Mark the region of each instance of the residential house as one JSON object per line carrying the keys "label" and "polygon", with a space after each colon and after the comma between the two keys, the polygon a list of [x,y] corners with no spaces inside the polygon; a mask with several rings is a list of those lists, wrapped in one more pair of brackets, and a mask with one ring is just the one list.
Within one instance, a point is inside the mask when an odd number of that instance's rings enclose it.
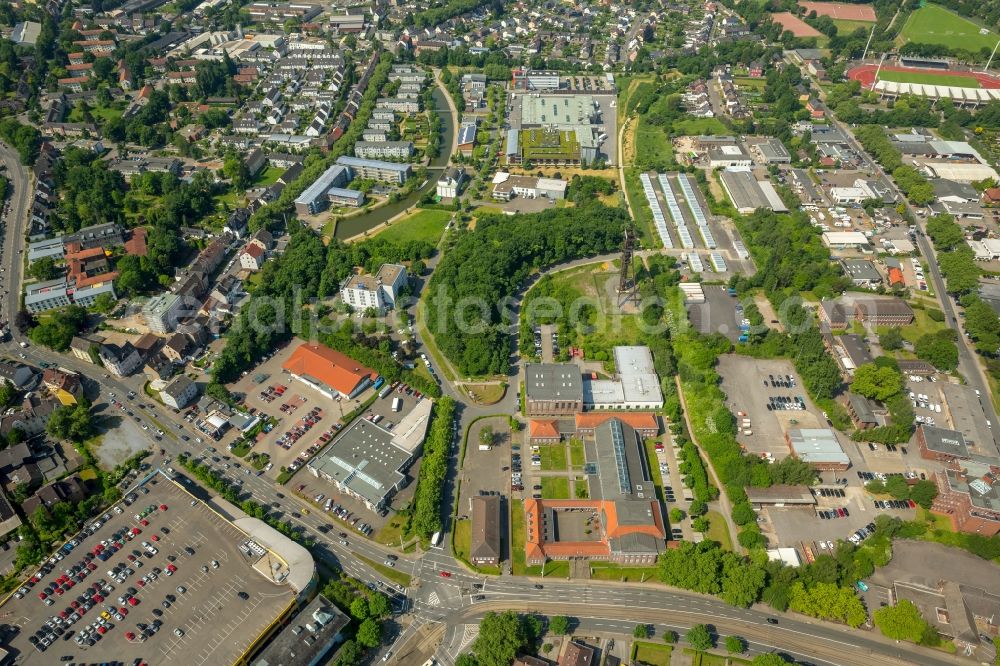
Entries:
{"label": "residential house", "polygon": [[122,345],[106,343],[100,346],[99,355],[104,367],[112,374],[118,377],[124,377],[132,374],[143,365],[142,359],[139,353],[131,343],[127,342]]}

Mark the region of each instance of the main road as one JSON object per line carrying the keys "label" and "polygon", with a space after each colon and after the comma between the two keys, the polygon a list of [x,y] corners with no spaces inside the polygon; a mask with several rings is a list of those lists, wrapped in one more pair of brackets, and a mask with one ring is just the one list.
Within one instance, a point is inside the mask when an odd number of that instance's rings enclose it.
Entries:
{"label": "main road", "polygon": [[[488,578],[470,573],[446,551],[438,547],[411,557],[362,537],[310,507],[291,492],[193,439],[202,435],[176,413],[144,395],[141,378],[116,378],[69,354],[59,354],[33,345],[19,349],[24,337],[11,326],[12,340],[0,346],[7,355],[23,354],[29,363],[51,362],[84,375],[96,409],[108,409],[111,392],[151,428],[145,432],[154,464],[165,464],[181,453],[202,459],[239,488],[242,499],[251,498],[316,542],[313,554],[323,564],[344,569],[347,573],[392,595],[402,611],[393,645],[381,648],[380,657],[393,653],[387,662],[412,663],[412,655],[439,640],[438,658],[449,664],[463,645],[466,625],[475,624],[486,610],[512,609],[523,612],[576,615],[581,622],[621,628],[639,622],[683,630],[697,623],[711,623],[724,633],[737,633],[750,641],[753,650],[776,649],[817,662],[849,664],[929,664],[935,666],[956,663],[955,658],[908,645],[898,645],[875,634],[763,610],[734,608],[715,598],[654,585],[514,577]],[[17,308],[30,179],[13,152],[0,144],[0,159],[6,163],[14,191],[5,242],[7,251],[2,262],[10,281],[3,305],[11,319]],[[458,401],[461,428],[477,416],[512,408],[513,398],[509,394],[502,405],[485,408],[466,404],[462,395],[446,383],[443,390]],[[399,555],[394,568],[410,576],[409,587],[402,588],[367,563],[382,563],[390,553]],[[179,470],[189,488],[209,499],[208,494]],[[766,618],[776,615],[780,618],[777,626],[766,623]],[[340,543],[340,531],[348,533],[346,545]],[[157,427],[164,430],[160,440],[155,440]],[[126,397],[131,390],[137,394],[133,401]]]}

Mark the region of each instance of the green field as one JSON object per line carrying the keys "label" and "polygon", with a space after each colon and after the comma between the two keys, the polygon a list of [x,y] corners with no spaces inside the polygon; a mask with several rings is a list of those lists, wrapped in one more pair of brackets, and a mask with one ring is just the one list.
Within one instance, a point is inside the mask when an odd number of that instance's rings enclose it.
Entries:
{"label": "green field", "polygon": [[568,478],[561,476],[559,477],[542,477],[542,490],[541,492],[543,499],[570,499],[569,494],[569,483]]}
{"label": "green field", "polygon": [[833,19],[833,23],[837,28],[838,35],[845,36],[850,35],[860,28],[869,32],[873,24],[866,21],[860,21],[841,19]]}
{"label": "green field", "polygon": [[725,550],[732,550],[732,543],[725,519],[720,512],[710,511],[705,514],[709,521],[710,527],[708,531],[705,535],[706,539],[717,541],[721,544],[721,548]]}
{"label": "green field", "polygon": [[624,168],[625,179],[625,187],[632,210],[633,218],[637,224],[640,238],[643,248],[653,248],[662,247],[662,243],[655,228],[651,210],[648,202],[645,197],[639,175],[641,171],[635,168],[628,167]]}
{"label": "green field", "polygon": [[397,221],[377,234],[380,238],[402,244],[412,241],[426,241],[436,245],[452,213],[440,210],[421,210],[408,217]]}
{"label": "green field", "polygon": [[539,455],[541,456],[541,471],[564,471],[567,469],[566,448],[564,443],[560,442],[556,444],[546,445],[540,447]]}
{"label": "green field", "polygon": [[975,77],[965,77],[946,74],[915,72],[888,71],[883,69],[879,73],[879,80],[907,83],[974,88],[981,88],[980,83]]}
{"label": "green field", "polygon": [[641,116],[637,121],[637,126],[635,132],[635,164],[640,167],[646,168],[652,165],[672,160],[672,149],[669,138],[664,128],[649,123],[646,116]]}
{"label": "green field", "polygon": [[920,43],[941,45],[973,52],[983,49],[992,50],[998,41],[997,33],[980,34],[981,26],[948,10],[936,5],[928,4],[918,9],[912,13],[900,32],[900,38],[904,43],[908,41]]}
{"label": "green field", "polygon": [[671,656],[673,648],[669,645],[643,642],[636,642],[633,646],[633,650],[632,659],[633,663],[638,663],[649,664],[653,666],[670,666],[671,660]]}
{"label": "green field", "polygon": [[730,132],[729,128],[716,118],[691,118],[687,119],[677,120],[673,123],[674,132],[678,134],[689,135],[724,135]]}

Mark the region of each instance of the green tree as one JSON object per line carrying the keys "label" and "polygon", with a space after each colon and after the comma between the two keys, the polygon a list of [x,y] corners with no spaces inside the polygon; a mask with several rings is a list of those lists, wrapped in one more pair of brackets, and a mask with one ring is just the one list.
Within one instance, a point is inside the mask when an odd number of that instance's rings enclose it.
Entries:
{"label": "green tree", "polygon": [[918,608],[910,600],[902,599],[894,606],[884,606],[875,611],[873,618],[873,622],[886,637],[896,640],[907,640],[915,643],[923,641],[928,632],[931,628],[922,616]]}
{"label": "green tree", "polygon": [[930,363],[939,370],[949,372],[957,367],[958,361],[958,349],[953,339],[954,331],[946,329],[937,333],[928,333],[921,336],[915,344],[915,352],[917,357]]}
{"label": "green tree", "polygon": [[636,625],[633,630],[633,637],[639,639],[647,639],[650,634],[650,625],[641,623]]}
{"label": "green tree", "polygon": [[98,295],[95,299],[91,307],[95,311],[102,314],[106,314],[112,311],[116,304],[116,300],[110,293],[106,292]]}
{"label": "green tree", "polygon": [[937,485],[933,482],[929,480],[921,480],[909,488],[909,498],[922,507],[929,510],[938,493]]}
{"label": "green tree", "polygon": [[745,640],[738,636],[727,636],[725,639],[725,647],[728,653],[733,654],[739,654],[745,651]]}
{"label": "green tree", "polygon": [[6,381],[0,381],[0,407],[7,407],[11,405],[17,397],[18,393],[13,384]]}
{"label": "green tree", "polygon": [[373,648],[379,645],[382,635],[382,626],[378,621],[372,618],[368,618],[361,622],[357,630],[356,639],[359,644],[368,648]]}
{"label": "green tree", "polygon": [[905,479],[900,476],[890,476],[884,483],[886,491],[896,499],[906,499],[909,495],[909,487]]}
{"label": "green tree", "polygon": [[492,426],[483,426],[479,432],[479,441],[482,446],[492,446],[494,439],[494,432]]}
{"label": "green tree", "polygon": [[710,527],[710,522],[708,518],[704,516],[700,516],[693,519],[691,523],[692,529],[698,532],[702,532],[703,533],[708,531]]}
{"label": "green tree", "polygon": [[365,619],[369,616],[367,600],[363,597],[357,597],[352,602],[350,608],[350,613],[353,618],[360,621]]}
{"label": "green tree", "polygon": [[368,612],[370,617],[379,619],[383,619],[389,616],[391,612],[391,606],[387,597],[382,593],[377,591],[370,594],[368,598]]}
{"label": "green tree", "polygon": [[51,257],[43,257],[30,264],[28,270],[29,275],[39,281],[46,281],[54,279],[60,274],[60,270],[56,265],[55,260]]}
{"label": "green tree", "polygon": [[696,624],[687,631],[685,635],[686,640],[695,651],[706,651],[712,649],[715,644],[713,637],[706,624]]}
{"label": "green tree", "polygon": [[891,351],[899,350],[903,347],[904,339],[900,328],[888,328],[884,333],[879,335],[879,343],[884,350]]}
{"label": "green tree", "polygon": [[662,636],[663,641],[668,644],[674,644],[677,642],[678,636],[677,632],[670,630],[666,630]]}
{"label": "green tree", "polygon": [[472,646],[472,651],[481,666],[510,666],[520,650],[529,646],[531,638],[523,618],[511,610],[500,613],[490,612],[485,615],[480,623],[479,633]]}
{"label": "green tree", "polygon": [[685,519],[685,512],[678,507],[670,508],[669,519],[672,524],[678,524]]}
{"label": "green tree", "polygon": [[552,617],[549,622],[549,631],[554,634],[559,635],[567,635],[570,631],[570,619],[566,616],[561,615]]}
{"label": "green tree", "polygon": [[756,522],[756,513],[748,502],[742,501],[734,504],[732,512],[732,517],[735,523],[740,526],[744,526]]}
{"label": "green tree", "polygon": [[902,389],[903,383],[901,374],[896,370],[890,367],[880,367],[871,362],[862,365],[855,370],[851,387],[854,392],[871,399],[877,400],[881,402],[899,393]]}
{"label": "green tree", "polygon": [[751,662],[752,666],[791,666],[793,663],[776,653],[764,653],[755,656]]}

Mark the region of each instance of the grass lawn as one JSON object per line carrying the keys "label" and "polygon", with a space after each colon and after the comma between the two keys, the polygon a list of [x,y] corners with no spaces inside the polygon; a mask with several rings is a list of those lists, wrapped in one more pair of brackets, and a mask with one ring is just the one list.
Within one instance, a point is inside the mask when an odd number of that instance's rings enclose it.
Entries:
{"label": "grass lawn", "polygon": [[405,587],[409,587],[411,580],[411,576],[403,572],[363,556],[355,552],[351,552],[355,557],[362,561],[385,577]]}
{"label": "grass lawn", "polygon": [[732,550],[732,543],[724,517],[719,513],[715,511],[709,511],[706,516],[710,522],[710,527],[705,536],[708,539],[716,541],[720,543],[722,548],[726,550]]}
{"label": "grass lawn", "polygon": [[475,401],[485,405],[490,405],[500,401],[505,394],[506,388],[505,384],[493,383],[488,384],[477,384],[473,385],[469,384],[465,385],[466,390]]}
{"label": "grass lawn", "polygon": [[567,477],[543,477],[541,482],[542,488],[541,492],[543,499],[569,499],[569,481]]}
{"label": "grass lawn", "polygon": [[653,580],[657,580],[658,572],[658,568],[654,566],[653,567],[623,566],[609,562],[591,562],[591,579],[632,582],[640,582]]}
{"label": "grass lawn", "polygon": [[645,197],[641,182],[639,178],[640,169],[626,167],[624,171],[625,179],[625,188],[632,212],[633,217],[636,222],[643,248],[655,248],[662,247],[662,243],[655,229],[651,210]]}
{"label": "grass lawn", "polygon": [[435,210],[420,210],[410,216],[395,222],[390,226],[378,233],[381,238],[402,244],[413,240],[424,241],[436,244],[440,238],[448,221],[453,213],[447,211]]}
{"label": "grass lawn", "polygon": [[254,186],[268,186],[274,184],[280,176],[284,173],[285,169],[278,167],[267,167],[259,173],[257,177],[254,181]]}
{"label": "grass lawn", "polygon": [[904,339],[912,343],[916,343],[919,338],[925,334],[938,332],[946,327],[945,322],[936,322],[929,317],[926,310],[914,309],[914,320],[912,324],[904,327],[900,330]]}
{"label": "grass lawn", "polygon": [[766,80],[761,78],[743,77],[733,77],[734,84],[742,88],[746,88],[753,89],[757,91],[763,91],[766,85]]}
{"label": "grass lawn", "polygon": [[873,24],[871,22],[842,19],[833,19],[833,23],[837,28],[838,35],[845,36],[850,35],[858,29],[870,30]]}
{"label": "grass lawn", "polygon": [[373,540],[379,543],[396,548],[401,543],[402,535],[402,527],[405,521],[403,517],[398,514],[392,516],[388,522],[383,527],[375,536]]}
{"label": "grass lawn", "polygon": [[692,666],[729,666],[743,664],[750,664],[751,662],[747,660],[734,657],[702,652],[697,652],[689,648],[685,648],[684,653],[691,656],[691,662]]}
{"label": "grass lawn", "polygon": [[643,167],[663,162],[671,159],[672,149],[669,138],[664,128],[651,124],[645,116],[641,116],[638,120],[634,135],[635,147],[635,155],[634,160],[636,165]]}
{"label": "grass lawn", "polygon": [[526,529],[523,501],[518,499],[510,499],[511,553],[512,575],[517,576],[524,576],[527,570],[525,553]]}
{"label": "grass lawn", "polygon": [[980,82],[975,78],[952,75],[943,73],[937,74],[918,72],[905,72],[881,70],[879,74],[879,80],[907,83],[975,88],[981,88]]}
{"label": "grass lawn", "polygon": [[570,462],[573,467],[583,467],[585,464],[585,448],[582,440],[573,438],[570,442],[569,446],[570,450]]}
{"label": "grass lawn", "polygon": [[581,500],[589,499],[589,486],[586,477],[575,477],[574,482],[574,490],[575,498]]}
{"label": "grass lawn", "polygon": [[649,664],[652,666],[670,666],[673,647],[669,645],[644,642],[637,642],[633,644],[633,648],[631,659],[633,663],[638,663]]}
{"label": "grass lawn", "polygon": [[996,44],[998,36],[994,31],[984,35],[979,33],[981,26],[940,6],[927,4],[912,13],[901,30],[899,39],[904,43],[908,41],[929,44],[936,44],[952,47],[959,46],[968,51],[978,51],[984,48],[992,50]]}
{"label": "grass lawn", "polygon": [[717,135],[726,134],[730,132],[729,128],[716,118],[690,118],[688,119],[676,120],[673,125],[674,132],[678,134],[691,135]]}
{"label": "grass lawn", "polygon": [[545,445],[540,447],[541,467],[541,471],[563,471],[567,469],[566,446],[561,442],[557,444]]}

